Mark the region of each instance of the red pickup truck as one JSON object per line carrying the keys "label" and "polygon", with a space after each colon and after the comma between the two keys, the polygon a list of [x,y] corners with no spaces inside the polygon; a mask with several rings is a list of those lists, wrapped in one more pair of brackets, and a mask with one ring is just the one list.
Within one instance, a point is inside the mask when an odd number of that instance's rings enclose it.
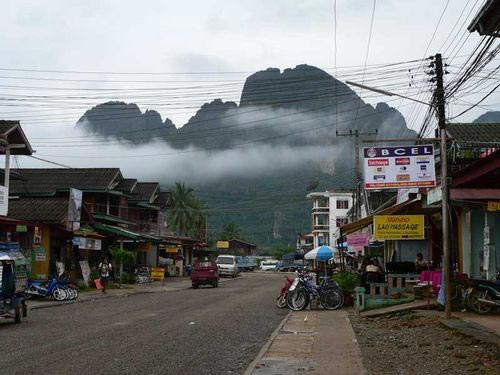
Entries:
{"label": "red pickup truck", "polygon": [[211,285],[215,288],[218,287],[219,275],[217,266],[215,262],[207,261],[202,261],[194,264],[193,269],[191,274],[192,288],[197,289],[201,285]]}

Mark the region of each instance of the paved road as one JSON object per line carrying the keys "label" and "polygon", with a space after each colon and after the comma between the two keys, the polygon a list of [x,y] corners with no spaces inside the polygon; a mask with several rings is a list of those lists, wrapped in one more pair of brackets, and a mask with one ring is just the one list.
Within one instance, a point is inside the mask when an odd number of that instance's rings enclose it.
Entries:
{"label": "paved road", "polygon": [[283,279],[282,275],[247,273],[241,278],[222,283],[219,288],[203,288],[110,298],[31,311],[29,318],[19,325],[0,323],[0,374],[32,374],[39,373],[62,374],[218,374],[241,373],[254,358],[271,333],[288,312],[275,307],[275,296],[281,286]]}

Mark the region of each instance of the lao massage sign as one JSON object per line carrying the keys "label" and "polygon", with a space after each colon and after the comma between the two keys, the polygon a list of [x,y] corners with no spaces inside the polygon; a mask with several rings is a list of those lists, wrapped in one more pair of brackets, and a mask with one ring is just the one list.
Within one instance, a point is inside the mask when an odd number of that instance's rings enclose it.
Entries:
{"label": "lao massage sign", "polygon": [[376,215],[373,222],[374,230],[374,238],[377,240],[406,240],[404,239],[413,240],[424,239],[424,215]]}
{"label": "lao massage sign", "polygon": [[364,157],[364,163],[365,189],[411,188],[420,187],[433,187],[436,185],[434,160],[434,151],[432,145],[416,145],[414,146],[390,147],[368,147],[363,149]]}

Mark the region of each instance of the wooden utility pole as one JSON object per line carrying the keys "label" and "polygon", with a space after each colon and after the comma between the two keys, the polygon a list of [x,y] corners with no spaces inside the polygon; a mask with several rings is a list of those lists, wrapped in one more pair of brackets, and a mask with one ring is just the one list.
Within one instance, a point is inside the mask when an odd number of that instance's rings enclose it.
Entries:
{"label": "wooden utility pole", "polygon": [[361,180],[360,153],[360,142],[359,137],[362,136],[373,135],[377,135],[379,131],[371,132],[360,132],[356,129],[355,131],[351,130],[347,133],[342,133],[336,132],[337,137],[354,137],[355,145],[354,151],[355,153],[354,176],[355,193],[354,206],[354,213],[355,219],[361,219]]}
{"label": "wooden utility pole", "polygon": [[441,142],[440,145],[441,184],[442,196],[442,235],[443,261],[443,266],[445,290],[445,318],[448,319],[451,317],[451,279],[450,275],[451,269],[449,238],[449,213],[448,178],[447,174],[448,170],[447,161],[447,141],[446,128],[445,105],[443,77],[444,74],[441,54],[436,54],[434,58],[436,79],[435,101],[437,111]]}

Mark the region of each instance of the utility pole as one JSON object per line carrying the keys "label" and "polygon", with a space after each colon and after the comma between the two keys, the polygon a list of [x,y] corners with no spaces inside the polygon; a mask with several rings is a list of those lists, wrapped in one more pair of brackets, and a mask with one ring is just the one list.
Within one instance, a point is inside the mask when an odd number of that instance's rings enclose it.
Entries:
{"label": "utility pole", "polygon": [[448,183],[447,148],[446,122],[445,111],[445,103],[443,77],[444,73],[441,53],[434,56],[435,71],[436,77],[435,103],[437,111],[441,142],[440,143],[441,184],[442,196],[442,234],[443,260],[443,266],[445,289],[445,318],[448,319],[451,317],[451,294],[450,263],[449,232],[449,204]]}
{"label": "utility pole", "polygon": [[340,133],[336,130],[336,137],[354,137],[355,146],[354,150],[355,154],[354,175],[355,194],[354,213],[355,218],[358,219],[361,217],[361,188],[360,155],[360,143],[359,136],[376,135],[378,134],[378,129],[374,132],[360,132],[356,129],[355,131],[351,130],[347,133]]}

